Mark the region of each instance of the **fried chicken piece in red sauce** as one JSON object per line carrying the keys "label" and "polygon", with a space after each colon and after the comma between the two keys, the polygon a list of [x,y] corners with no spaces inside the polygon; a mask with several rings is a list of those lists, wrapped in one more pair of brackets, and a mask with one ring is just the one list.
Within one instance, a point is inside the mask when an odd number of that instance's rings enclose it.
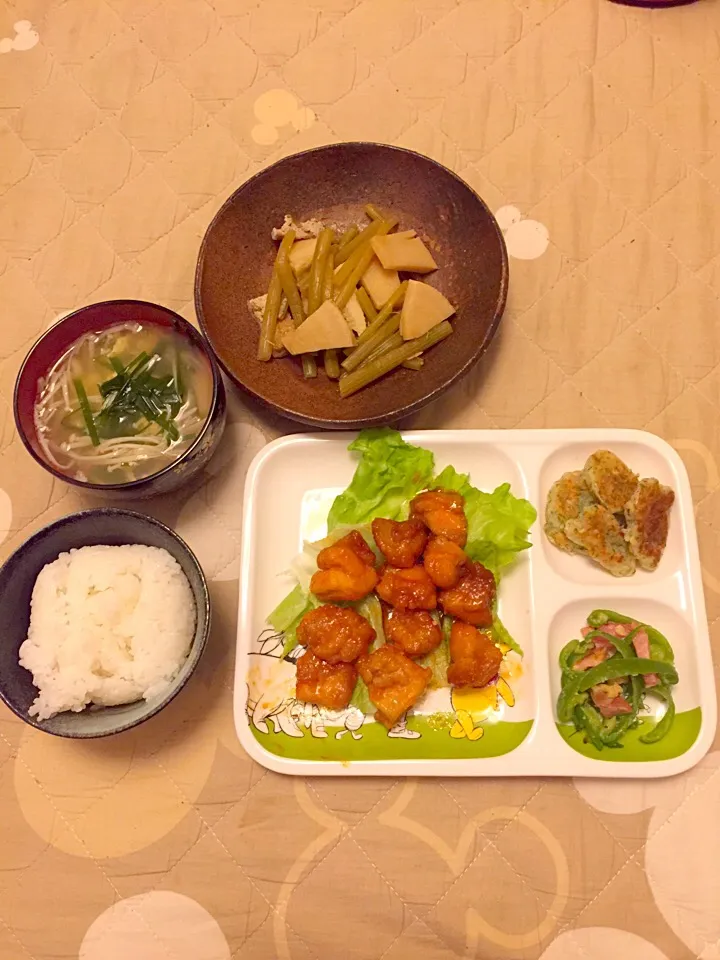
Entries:
{"label": "fried chicken piece in red sauce", "polygon": [[395,568],[388,565],[381,570],[381,577],[376,589],[378,596],[392,607],[402,610],[434,610],[437,605],[437,595],[435,586],[422,565],[417,565],[409,569]]}
{"label": "fried chicken piece in red sauce", "polygon": [[442,634],[440,627],[427,611],[414,611],[388,610],[384,617],[384,624],[386,639],[412,658],[422,657],[436,649],[441,644]]}
{"label": "fried chicken piece in red sauce", "polygon": [[316,657],[312,651],[308,651],[297,660],[296,698],[301,701],[314,704],[333,710],[342,710],[348,706],[352,697],[357,677],[356,667],[350,663],[330,664]]}
{"label": "fried chicken piece in red sauce", "polygon": [[451,685],[461,687],[484,687],[497,675],[502,659],[502,653],[492,641],[488,634],[467,623],[456,621],[452,625],[449,645],[451,662],[447,672],[448,681]]}
{"label": "fried chicken piece in red sauce", "polygon": [[446,537],[464,548],[467,538],[467,521],[464,510],[464,498],[458,492],[442,490],[429,490],[418,495],[410,502],[410,509],[411,517],[417,517],[421,519],[434,535]]}
{"label": "fried chicken piece in red sauce", "polygon": [[376,555],[358,530],[352,530],[345,535],[329,547],[325,548],[318,556],[329,551],[338,546],[342,546],[349,547],[365,565],[375,567],[376,561]]}
{"label": "fried chicken piece in red sauce", "polygon": [[323,601],[356,601],[362,599],[374,589],[377,583],[377,574],[374,568],[376,556],[358,531],[354,530],[319,552],[317,559],[318,571],[313,576],[310,583],[310,591]]}
{"label": "fried chicken piece in red sauce", "polygon": [[431,537],[426,547],[423,562],[425,569],[436,586],[441,589],[453,589],[468,570],[468,558],[462,548],[456,543],[444,537]]}
{"label": "fried chicken piece in red sauce", "polygon": [[385,644],[359,660],[357,665],[359,673],[367,686],[370,699],[378,709],[376,719],[390,728],[417,701],[428,685],[432,672],[429,668],[424,668],[415,663],[397,648],[391,644]]}
{"label": "fried chicken piece in red sauce", "polygon": [[404,521],[398,521],[382,518],[377,518],[372,521],[372,533],[377,545],[389,564],[396,567],[405,568],[413,567],[418,561],[422,555],[427,542],[428,532],[427,528],[421,520],[414,518]]}
{"label": "fried chicken piece in red sauce", "polygon": [[492,606],[496,592],[496,584],[493,574],[481,564],[470,562],[468,571],[454,588],[441,591],[438,598],[439,604],[445,613],[474,626],[481,627],[490,627],[493,619]]}
{"label": "fried chicken piece in red sauce", "polygon": [[376,636],[375,630],[367,620],[351,608],[325,604],[308,612],[303,618],[297,628],[297,636],[299,643],[308,648],[319,658],[331,664],[342,662],[351,662],[366,653]]}

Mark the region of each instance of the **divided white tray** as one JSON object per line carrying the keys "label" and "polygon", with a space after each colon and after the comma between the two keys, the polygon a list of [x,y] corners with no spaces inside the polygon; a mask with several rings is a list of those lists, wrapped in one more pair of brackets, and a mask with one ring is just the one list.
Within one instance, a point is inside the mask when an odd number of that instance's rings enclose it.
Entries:
{"label": "divided white tray", "polygon": [[[695,765],[710,748],[716,728],[715,688],[690,487],[682,460],[668,444],[650,433],[628,430],[428,431],[403,434],[407,441],[433,450],[438,470],[450,463],[484,491],[510,481],[513,493],[529,500],[539,512],[531,534],[534,543],[500,584],[499,615],[525,651],[522,667],[509,681],[516,702],[511,708],[501,699],[493,720],[474,725],[447,691],[433,691],[406,725],[389,735],[384,727],[353,712],[331,716],[294,700],[294,664],[279,658],[281,646],[265,618],[294,584],[285,572],[304,541],[322,538],[331,501],[351,480],[357,461],[346,449],[355,434],[292,435],[267,445],[250,465],[245,489],[235,692],[235,724],[241,742],[250,755],[271,770],[298,775],[520,776],[661,777],[679,773]],[[680,680],[674,691],[678,715],[672,737],[656,745],[584,755],[578,735],[567,743],[558,729],[555,710],[560,678],[557,657],[564,644],[577,635],[589,611],[602,606],[653,624],[673,645]],[[565,471],[581,468],[588,454],[597,449],[611,449],[642,476],[653,476],[676,490],[668,544],[658,570],[618,580],[581,557],[566,555],[549,544],[542,530],[548,487]]]}

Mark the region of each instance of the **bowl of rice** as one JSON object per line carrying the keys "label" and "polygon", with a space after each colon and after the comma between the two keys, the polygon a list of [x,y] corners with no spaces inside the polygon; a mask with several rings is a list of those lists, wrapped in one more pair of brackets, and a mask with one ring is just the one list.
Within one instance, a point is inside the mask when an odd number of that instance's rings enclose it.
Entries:
{"label": "bowl of rice", "polygon": [[149,516],[114,508],[100,508],[69,515],[36,532],[14,552],[0,570],[0,697],[15,714],[34,727],[57,736],[85,739],[107,736],[137,726],[163,709],[187,683],[202,655],[210,628],[210,605],[206,579],[194,554],[174,531]]}

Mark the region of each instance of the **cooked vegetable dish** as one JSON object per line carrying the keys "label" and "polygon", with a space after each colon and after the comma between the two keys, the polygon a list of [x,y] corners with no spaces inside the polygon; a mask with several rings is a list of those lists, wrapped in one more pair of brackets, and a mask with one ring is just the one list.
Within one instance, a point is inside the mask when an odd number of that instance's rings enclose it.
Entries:
{"label": "cooked vegetable dish", "polygon": [[613,611],[598,609],[591,613],[581,631],[582,639],[572,639],[560,652],[561,690],[556,707],[559,723],[571,723],[598,750],[621,747],[625,735],[640,724],[642,711],[647,708],[646,700],[648,696],[657,698],[667,705],[664,714],[647,733],[639,737],[642,744],[655,744],[667,735],[673,724],[676,712],[671,689],[678,681],[673,649],[665,636],[653,627]]}
{"label": "cooked vegetable dish", "polygon": [[338,380],[341,397],[347,397],[400,366],[415,370],[423,368],[424,353],[453,332],[449,319],[456,310],[438,289],[415,278],[438,269],[430,250],[413,230],[394,232],[399,219],[379,211],[371,204],[365,208],[370,222],[363,227],[354,224],[342,233],[314,219],[297,224],[288,215],[282,227],[273,230],[273,238],[280,241],[267,294],[249,301],[248,307],[260,324],[258,359],[263,362],[289,354],[300,358],[305,379],[316,378],[320,357],[327,377]]}
{"label": "cooked vegetable dish", "polygon": [[37,436],[49,461],[62,472],[75,479],[102,484],[120,483],[145,478],[164,468],[185,452],[197,437],[208,416],[212,398],[212,373],[207,359],[182,336],[165,327],[136,323],[124,323],[81,337],[55,364],[41,383],[34,413]]}

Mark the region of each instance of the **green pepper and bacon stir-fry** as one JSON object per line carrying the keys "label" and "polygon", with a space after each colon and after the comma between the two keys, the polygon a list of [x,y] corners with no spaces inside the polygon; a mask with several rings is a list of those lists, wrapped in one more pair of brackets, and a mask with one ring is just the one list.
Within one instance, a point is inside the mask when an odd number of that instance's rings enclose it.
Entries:
{"label": "green pepper and bacon stir-fry", "polygon": [[623,747],[622,740],[627,733],[640,725],[648,696],[656,697],[667,705],[663,716],[639,740],[645,744],[655,744],[664,738],[671,729],[675,716],[672,688],[678,681],[673,650],[666,637],[652,626],[610,610],[596,609],[588,617],[581,638],[571,640],[560,652],[561,690],[557,705],[558,721],[563,724],[572,723],[578,733],[599,750]]}

